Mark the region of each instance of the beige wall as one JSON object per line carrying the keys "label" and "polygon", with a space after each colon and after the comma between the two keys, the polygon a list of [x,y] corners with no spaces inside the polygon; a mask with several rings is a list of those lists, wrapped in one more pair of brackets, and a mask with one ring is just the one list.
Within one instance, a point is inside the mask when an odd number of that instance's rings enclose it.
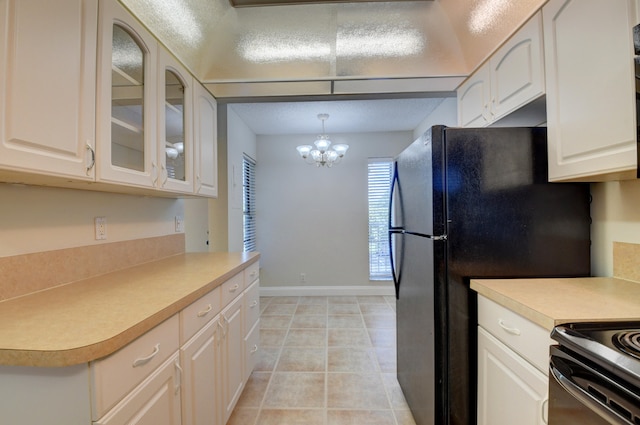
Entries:
{"label": "beige wall", "polygon": [[[640,180],[600,183],[590,185],[593,199],[591,213],[593,222],[591,231],[592,247],[592,275],[597,276],[613,276],[613,242],[623,242],[640,244]],[[636,260],[640,262],[640,258]]]}

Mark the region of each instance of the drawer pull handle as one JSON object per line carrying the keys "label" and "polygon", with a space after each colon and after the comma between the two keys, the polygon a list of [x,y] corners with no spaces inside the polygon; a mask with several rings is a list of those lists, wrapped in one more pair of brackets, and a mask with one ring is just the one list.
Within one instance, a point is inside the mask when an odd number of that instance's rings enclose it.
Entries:
{"label": "drawer pull handle", "polygon": [[544,424],[548,424],[548,397],[546,397],[543,401],[542,405],[541,406],[541,412],[542,420]]}
{"label": "drawer pull handle", "polygon": [[250,275],[251,277],[255,277],[257,274],[257,273],[255,270],[251,272]]}
{"label": "drawer pull handle", "polygon": [[253,354],[258,351],[258,346],[256,345],[254,345],[250,352],[252,354]]}
{"label": "drawer pull handle", "polygon": [[253,308],[257,306],[258,305],[258,301],[256,300],[255,300],[250,304],[250,308]]}
{"label": "drawer pull handle", "polygon": [[513,335],[520,335],[521,333],[519,329],[510,327],[506,325],[502,319],[499,319],[499,325],[507,332]]}
{"label": "drawer pull handle", "polygon": [[206,309],[197,313],[197,317],[203,317],[207,315],[208,313],[212,311],[212,305],[210,304],[208,304]]}
{"label": "drawer pull handle", "polygon": [[136,359],[133,363],[133,367],[137,367],[143,365],[147,363],[151,360],[158,354],[160,350],[159,348],[159,344],[156,344],[153,351],[149,356],[143,357]]}
{"label": "drawer pull handle", "polygon": [[239,289],[239,284],[235,284],[235,285],[230,288],[229,287],[229,292],[233,293],[234,292],[238,289]]}
{"label": "drawer pull handle", "polygon": [[175,395],[176,393],[177,395],[181,388],[181,383],[183,371],[182,367],[179,365],[179,361],[177,359],[174,364],[176,370],[178,375],[174,389]]}

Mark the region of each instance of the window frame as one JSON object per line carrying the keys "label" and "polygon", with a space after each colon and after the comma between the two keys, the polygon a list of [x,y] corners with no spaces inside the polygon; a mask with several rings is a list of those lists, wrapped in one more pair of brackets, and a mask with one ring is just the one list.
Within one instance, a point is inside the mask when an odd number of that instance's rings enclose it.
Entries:
{"label": "window frame", "polygon": [[256,206],[255,173],[256,161],[245,153],[243,153],[242,170],[242,203],[243,225],[243,252],[253,252],[257,251],[256,236]]}
{"label": "window frame", "polygon": [[388,241],[389,207],[393,177],[394,162],[392,158],[382,157],[384,158],[368,158],[367,187],[368,215],[368,243],[369,281],[383,281],[392,280],[390,249]]}

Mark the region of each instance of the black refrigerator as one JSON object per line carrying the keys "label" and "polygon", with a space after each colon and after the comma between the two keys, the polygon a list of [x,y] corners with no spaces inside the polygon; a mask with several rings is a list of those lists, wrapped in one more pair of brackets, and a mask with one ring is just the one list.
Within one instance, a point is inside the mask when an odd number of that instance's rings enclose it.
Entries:
{"label": "black refrigerator", "polygon": [[590,194],[588,185],[579,183],[547,183],[546,128],[501,128],[469,129],[434,126],[396,157],[389,228],[393,274],[397,299],[397,377],[417,425],[467,425],[476,423],[477,321],[477,295],[468,287],[472,278],[546,277],[590,276]]}

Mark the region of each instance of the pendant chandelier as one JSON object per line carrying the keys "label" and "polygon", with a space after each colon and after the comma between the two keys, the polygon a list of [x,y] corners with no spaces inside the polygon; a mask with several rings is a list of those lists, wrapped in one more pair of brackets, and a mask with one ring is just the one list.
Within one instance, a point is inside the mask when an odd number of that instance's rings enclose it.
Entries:
{"label": "pendant chandelier", "polygon": [[331,146],[331,142],[328,135],[325,134],[324,122],[329,118],[329,114],[319,114],[318,117],[322,123],[322,132],[314,143],[315,147],[308,145],[301,145],[296,148],[301,157],[309,164],[315,164],[317,167],[324,166],[330,167],[335,164],[339,163],[344,156],[349,147],[347,144],[338,144]]}

